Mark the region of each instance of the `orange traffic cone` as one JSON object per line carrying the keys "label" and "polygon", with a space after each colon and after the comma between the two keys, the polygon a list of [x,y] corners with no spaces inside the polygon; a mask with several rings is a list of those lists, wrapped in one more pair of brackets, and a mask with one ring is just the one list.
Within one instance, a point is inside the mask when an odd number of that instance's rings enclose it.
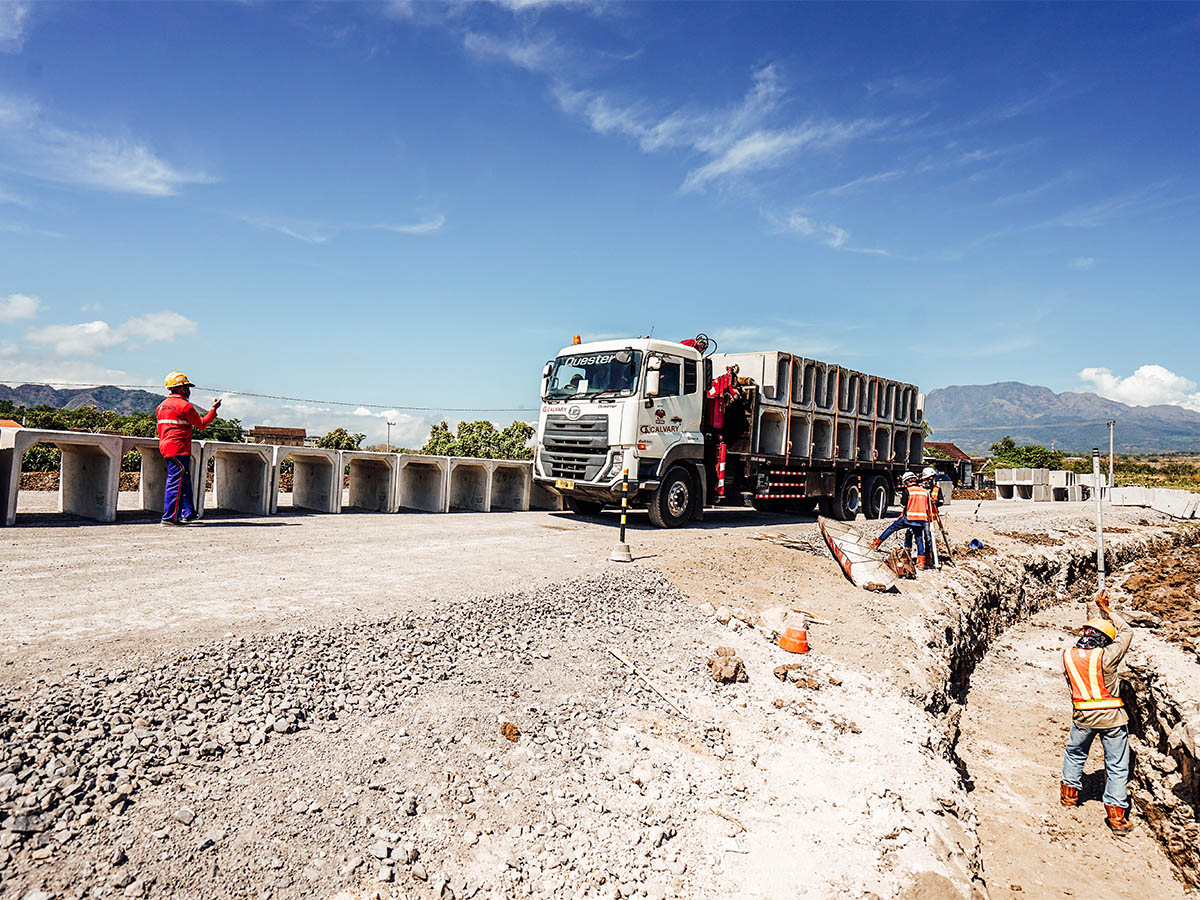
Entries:
{"label": "orange traffic cone", "polygon": [[794,653],[809,653],[809,647],[807,637],[806,623],[802,620],[797,622],[789,620],[785,625],[784,630],[779,639],[779,646],[786,651]]}

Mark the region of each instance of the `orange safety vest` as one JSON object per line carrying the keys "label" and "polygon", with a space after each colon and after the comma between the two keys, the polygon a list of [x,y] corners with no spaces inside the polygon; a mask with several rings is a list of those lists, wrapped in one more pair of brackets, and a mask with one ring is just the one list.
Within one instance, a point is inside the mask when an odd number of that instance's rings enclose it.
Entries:
{"label": "orange safety vest", "polygon": [[1123,708],[1123,703],[1121,699],[1110,694],[1104,680],[1102,669],[1103,648],[1090,649],[1070,648],[1065,650],[1063,656],[1064,668],[1071,686],[1073,707],[1078,710]]}
{"label": "orange safety vest", "polygon": [[930,491],[921,486],[910,487],[904,517],[907,521],[922,522],[928,522],[932,519]]}

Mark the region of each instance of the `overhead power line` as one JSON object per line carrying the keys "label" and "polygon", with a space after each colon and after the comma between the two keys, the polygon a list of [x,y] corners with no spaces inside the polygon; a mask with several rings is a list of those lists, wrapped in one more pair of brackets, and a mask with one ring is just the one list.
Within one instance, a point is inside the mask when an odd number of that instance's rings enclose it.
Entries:
{"label": "overhead power line", "polygon": [[[385,404],[292,397],[202,386],[196,385],[194,389],[221,395],[232,395],[329,406],[337,406],[386,410],[399,410],[421,412],[474,412],[478,413],[499,412],[537,412],[537,407],[511,407],[489,408],[434,406],[418,406],[395,404]],[[163,390],[157,385],[122,384],[118,385],[97,385],[89,383],[47,382],[30,382],[17,379],[7,379],[0,375],[0,383],[15,383],[30,384],[52,388],[109,386],[124,389],[137,389],[153,391]]]}

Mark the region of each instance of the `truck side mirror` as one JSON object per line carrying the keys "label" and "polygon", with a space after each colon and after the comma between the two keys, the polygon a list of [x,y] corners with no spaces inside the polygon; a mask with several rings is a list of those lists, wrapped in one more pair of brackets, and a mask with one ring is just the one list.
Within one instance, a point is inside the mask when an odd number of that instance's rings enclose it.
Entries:
{"label": "truck side mirror", "polygon": [[653,369],[647,372],[646,381],[646,395],[649,397],[655,397],[659,395],[661,374],[658,369]]}
{"label": "truck side mirror", "polygon": [[553,366],[552,362],[547,362],[543,368],[541,384],[541,398],[545,398],[547,396],[549,388],[549,381]]}

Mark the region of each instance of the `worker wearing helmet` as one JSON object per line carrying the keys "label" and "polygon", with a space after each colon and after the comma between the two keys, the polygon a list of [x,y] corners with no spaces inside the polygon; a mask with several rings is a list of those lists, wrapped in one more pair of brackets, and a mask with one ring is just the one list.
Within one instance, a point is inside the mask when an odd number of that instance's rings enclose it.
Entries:
{"label": "worker wearing helmet", "polygon": [[197,519],[192,492],[191,471],[191,445],[194,429],[205,429],[215,418],[222,401],[217,397],[208,413],[201,417],[189,401],[190,389],[194,386],[183,372],[175,371],[166,376],[165,385],[171,393],[157,408],[156,415],[160,452],[167,464],[167,476],[161,525],[168,526],[193,524]]}
{"label": "worker wearing helmet", "polygon": [[923,487],[914,473],[906,471],[901,477],[901,484],[908,491],[904,511],[871,545],[873,549],[878,549],[883,541],[901,528],[907,528],[916,544],[917,554],[916,566],[922,569],[926,564],[925,547],[925,528],[931,517],[930,498],[928,490]]}
{"label": "worker wearing helmet", "polygon": [[1086,623],[1075,646],[1063,651],[1064,674],[1071,691],[1073,707],[1072,723],[1063,761],[1060,801],[1063,806],[1076,807],[1084,768],[1094,737],[1100,736],[1105,759],[1106,782],[1103,799],[1107,816],[1106,823],[1115,836],[1124,836],[1134,827],[1127,817],[1129,802],[1127,793],[1130,759],[1128,736],[1128,717],[1120,695],[1120,683],[1117,670],[1131,643],[1132,629],[1122,618],[1112,612],[1106,593],[1102,591],[1094,598],[1101,617],[1093,618]]}
{"label": "worker wearing helmet", "polygon": [[[936,519],[939,514],[938,510],[940,505],[940,488],[938,484],[938,471],[930,466],[925,466],[919,478],[930,494],[930,503],[931,521],[926,522],[924,529],[924,534],[926,546],[929,551],[927,559],[933,560],[934,540],[932,529],[932,520]],[[910,545],[906,536],[906,547]]]}

